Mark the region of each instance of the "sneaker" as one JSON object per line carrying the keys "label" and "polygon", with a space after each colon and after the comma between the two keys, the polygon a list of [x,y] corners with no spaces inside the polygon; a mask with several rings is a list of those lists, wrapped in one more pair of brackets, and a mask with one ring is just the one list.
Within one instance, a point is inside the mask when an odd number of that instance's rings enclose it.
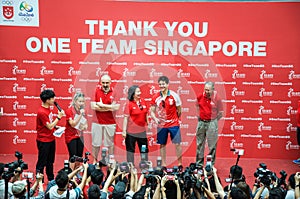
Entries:
{"label": "sneaker", "polygon": [[300,164],[300,158],[296,160],[293,160],[293,163],[298,164]]}

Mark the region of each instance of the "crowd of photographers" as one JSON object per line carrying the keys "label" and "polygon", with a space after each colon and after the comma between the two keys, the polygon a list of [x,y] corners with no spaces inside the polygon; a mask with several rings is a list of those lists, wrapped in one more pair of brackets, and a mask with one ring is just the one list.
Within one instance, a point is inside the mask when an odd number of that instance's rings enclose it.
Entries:
{"label": "crowd of photographers", "polygon": [[22,154],[17,151],[16,156],[18,160],[7,164],[1,163],[0,168],[1,179],[0,182],[0,198],[7,199],[19,198],[21,199],[32,198],[39,199],[48,198],[53,199],[60,198],[77,199],[81,198],[98,199],[141,199],[200,199],[204,198],[215,199],[257,199],[261,198],[278,199],[299,199],[300,172],[289,175],[282,169],[277,176],[275,172],[270,171],[264,163],[261,163],[254,173],[255,178],[255,182],[247,182],[244,176],[242,167],[235,165],[230,168],[230,178],[226,179],[228,186],[223,186],[217,173],[217,169],[208,164],[203,168],[195,163],[191,163],[188,167],[184,168],[178,167],[169,168],[161,167],[159,162],[157,167],[153,167],[151,161],[142,161],[137,168],[132,164],[127,162],[117,163],[114,159],[109,159],[104,156],[97,164],[88,164],[88,152],[84,158],[78,157],[74,157],[74,161],[82,162],[80,166],[73,170],[69,167],[69,163],[65,162],[64,167],[58,171],[55,179],[47,183],[47,187],[44,187],[43,180],[43,174],[36,174],[35,180],[25,170],[29,169],[27,165],[22,159]]}

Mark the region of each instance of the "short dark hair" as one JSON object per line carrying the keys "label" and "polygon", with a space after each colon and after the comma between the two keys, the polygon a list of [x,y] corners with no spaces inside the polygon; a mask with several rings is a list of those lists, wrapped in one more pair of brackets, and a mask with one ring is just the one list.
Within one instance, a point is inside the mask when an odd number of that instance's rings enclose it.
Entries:
{"label": "short dark hair", "polygon": [[247,197],[246,193],[239,188],[235,187],[232,187],[230,193],[230,197],[233,199],[247,199]]}
{"label": "short dark hair", "polygon": [[58,188],[63,189],[66,187],[69,181],[68,175],[67,172],[66,172],[62,170],[60,170],[57,175],[55,179],[56,185],[57,183]]}
{"label": "short dark hair", "polygon": [[232,167],[231,165],[230,172],[232,179],[240,179],[242,178],[242,174],[243,170],[242,167],[241,167],[237,165],[233,165]]}
{"label": "short dark hair", "polygon": [[98,169],[94,169],[96,170],[92,171],[91,176],[91,181],[94,183],[92,184],[100,185],[102,183],[104,174],[103,174],[102,170]]}
{"label": "short dark hair", "polygon": [[49,90],[46,90],[42,91],[40,95],[40,98],[44,104],[47,100],[55,97],[55,93],[51,90],[47,89]]}
{"label": "short dark hair", "polygon": [[139,86],[135,85],[131,86],[128,90],[128,97],[127,97],[129,101],[133,101],[135,92],[138,87],[139,89]]}
{"label": "short dark hair", "polygon": [[4,163],[0,163],[0,179],[4,171],[5,164]]}
{"label": "short dark hair", "polygon": [[88,198],[91,199],[99,199],[101,194],[101,192],[99,186],[95,184],[93,184],[93,185],[89,187],[88,192]]}
{"label": "short dark hair", "polygon": [[294,179],[295,174],[291,174],[288,179],[289,184],[293,190],[294,188],[295,190],[295,177]]}
{"label": "short dark hair", "polygon": [[158,80],[158,84],[161,80],[162,81],[166,83],[169,84],[169,78],[165,76],[160,76]]}

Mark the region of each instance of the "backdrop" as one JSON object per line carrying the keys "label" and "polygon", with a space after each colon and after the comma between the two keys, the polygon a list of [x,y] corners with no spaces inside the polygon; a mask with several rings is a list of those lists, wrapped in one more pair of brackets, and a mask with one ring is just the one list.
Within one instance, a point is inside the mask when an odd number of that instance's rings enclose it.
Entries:
{"label": "backdrop", "polygon": [[[94,0],[86,1],[29,1],[7,1],[0,2],[2,9],[0,28],[0,105],[3,109],[3,114],[0,118],[0,154],[11,154],[16,150],[32,154],[37,152],[35,138],[36,111],[41,104],[39,94],[43,89],[53,89],[57,95],[56,100],[63,109],[67,109],[75,92],[81,91],[87,95],[86,105],[89,124],[96,119],[89,105],[94,98],[94,92],[100,76],[104,74],[111,75],[116,93],[121,106],[116,115],[118,126],[115,142],[117,155],[125,155],[124,144],[121,134],[124,104],[127,96],[127,89],[133,84],[141,86],[143,96],[149,103],[153,94],[159,91],[157,80],[160,75],[167,75],[170,79],[170,88],[180,95],[182,102],[181,132],[184,156],[194,157],[196,149],[195,136],[197,117],[195,106],[196,96],[203,92],[204,81],[213,81],[217,92],[222,97],[225,109],[225,116],[219,123],[219,138],[217,156],[222,157],[231,157],[230,148],[245,149],[245,156],[251,158],[273,158],[290,159],[299,157],[299,149],[296,138],[296,114],[297,104],[300,97],[300,50],[299,3],[196,3],[106,2]],[[151,155],[158,155],[158,146],[155,142],[156,134],[155,125],[151,123],[152,127],[148,135]],[[57,139],[57,153],[66,155],[67,151],[63,136]],[[90,129],[84,134],[86,150],[91,151],[91,136]],[[167,155],[176,157],[172,145]],[[58,125],[65,125],[65,118]],[[57,113],[55,106],[53,112]]]}

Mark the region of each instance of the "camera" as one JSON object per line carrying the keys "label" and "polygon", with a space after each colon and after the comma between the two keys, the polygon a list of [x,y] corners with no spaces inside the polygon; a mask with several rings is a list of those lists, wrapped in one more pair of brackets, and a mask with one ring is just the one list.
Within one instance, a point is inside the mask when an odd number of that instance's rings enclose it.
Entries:
{"label": "camera", "polygon": [[102,157],[100,161],[99,160],[99,164],[100,168],[102,166],[107,166],[107,161],[108,163],[107,158],[107,153],[108,149],[105,147],[102,148],[101,157]]}
{"label": "camera", "polygon": [[157,159],[157,167],[161,168],[162,166],[162,161],[161,156],[158,156]]}
{"label": "camera", "polygon": [[119,164],[120,171],[123,172],[129,173],[129,166],[127,162],[123,162]]}
{"label": "camera", "polygon": [[[4,172],[2,176],[3,179],[8,179],[14,176],[14,172],[22,173],[23,171],[28,169],[28,164],[26,163],[22,160],[23,156],[23,154],[21,152],[17,151],[15,152],[15,156],[17,159],[17,161],[12,162],[4,164]],[[21,170],[18,170],[19,166]]]}
{"label": "camera", "polygon": [[81,162],[85,163],[90,160],[89,159],[88,156],[91,154],[88,152],[86,152],[85,155],[84,159],[83,157],[79,157],[75,155],[74,156],[70,158],[70,162],[72,163],[77,162]]}
{"label": "camera", "polygon": [[274,176],[274,173],[271,171],[267,169],[267,165],[263,163],[260,163],[259,166],[261,167],[258,167],[254,174],[254,177],[258,178],[262,184],[263,183],[265,186],[269,186],[271,183],[271,177]]}

